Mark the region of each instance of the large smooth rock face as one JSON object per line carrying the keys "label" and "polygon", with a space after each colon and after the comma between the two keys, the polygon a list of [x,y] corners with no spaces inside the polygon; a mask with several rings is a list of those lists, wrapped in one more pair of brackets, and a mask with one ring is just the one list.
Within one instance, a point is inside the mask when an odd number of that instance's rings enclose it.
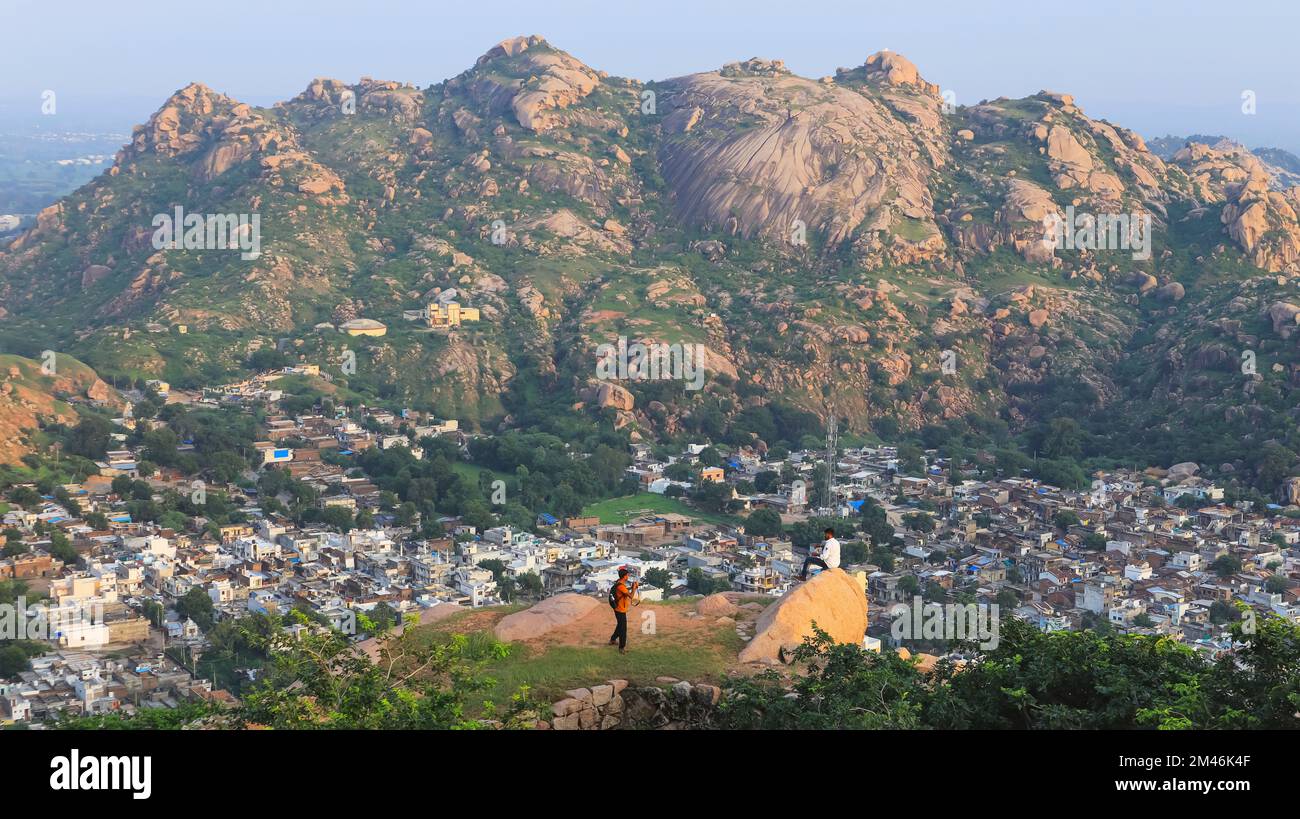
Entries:
{"label": "large smooth rock face", "polygon": [[507,642],[532,639],[542,636],[554,629],[575,622],[601,606],[602,602],[594,598],[566,592],[547,599],[525,610],[506,616],[496,625],[494,632],[498,639]]}
{"label": "large smooth rock face", "polygon": [[757,622],[755,635],[738,656],[741,662],[780,663],[779,653],[783,647],[787,654],[800,644],[804,637],[813,635],[813,623],[839,643],[861,644],[867,625],[868,602],[863,588],[859,581],[839,568],[822,572],[798,587],[767,608]]}
{"label": "large smooth rock face", "polygon": [[[795,221],[833,246],[852,239],[858,229],[883,236],[893,227],[913,223],[929,235],[939,237],[929,185],[931,168],[946,164],[950,157],[939,114],[942,103],[937,87],[920,79],[914,66],[899,55],[874,55],[865,66],[830,84],[794,76],[778,61],[753,60],[666,81],[655,86],[670,109],[663,123],[671,138],[664,141],[659,153],[663,177],[672,191],[675,207],[681,220],[746,237],[761,236],[779,242],[789,242]],[[863,81],[884,90],[854,88]]]}

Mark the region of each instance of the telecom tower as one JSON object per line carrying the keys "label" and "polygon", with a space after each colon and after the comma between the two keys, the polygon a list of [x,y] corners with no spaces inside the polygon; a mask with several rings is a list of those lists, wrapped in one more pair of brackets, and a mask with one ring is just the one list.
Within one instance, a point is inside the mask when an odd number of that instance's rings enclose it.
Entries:
{"label": "telecom tower", "polygon": [[825,459],[827,466],[827,473],[824,496],[824,507],[834,514],[835,500],[834,484],[835,480],[835,465],[837,454],[837,415],[832,404],[828,414]]}

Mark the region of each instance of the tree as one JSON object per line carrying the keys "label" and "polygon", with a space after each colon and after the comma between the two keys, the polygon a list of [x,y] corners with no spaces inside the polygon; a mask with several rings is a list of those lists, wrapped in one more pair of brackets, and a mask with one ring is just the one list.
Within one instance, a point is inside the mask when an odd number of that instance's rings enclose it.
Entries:
{"label": "tree", "polygon": [[354,527],[354,518],[351,512],[344,506],[327,506],[321,513],[321,520],[327,525],[345,534],[349,533]]}
{"label": "tree", "polygon": [[1063,509],[1056,512],[1052,519],[1055,526],[1060,529],[1065,530],[1080,523],[1080,519],[1077,514],[1073,510]]}
{"label": "tree", "polygon": [[69,566],[75,565],[78,561],[80,556],[67,537],[62,531],[55,530],[52,534],[50,552],[51,556]]}
{"label": "tree", "polygon": [[396,625],[399,621],[399,613],[386,603],[382,602],[373,607],[367,614],[370,620],[378,631],[382,632],[386,631]]}
{"label": "tree", "polygon": [[909,529],[920,532],[932,532],[935,528],[935,523],[931,516],[921,513],[911,513],[903,517],[904,525]]}
{"label": "tree", "polygon": [[85,415],[80,422],[67,433],[64,440],[64,447],[68,453],[94,460],[104,457],[111,441],[112,426],[110,422],[97,415]]}
{"label": "tree", "polygon": [[1239,613],[1235,607],[1225,601],[1215,601],[1211,604],[1209,615],[1211,623],[1218,625],[1235,621],[1239,618]]}
{"label": "tree", "polygon": [[858,564],[867,562],[870,556],[868,551],[867,544],[859,540],[849,541],[842,544],[842,562],[846,565]]}
{"label": "tree", "polygon": [[947,677],[924,710],[926,721],[933,726],[954,729],[1127,729],[1138,727],[1141,712],[1165,705],[1181,685],[1194,687],[1205,666],[1194,651],[1169,639],[1096,633],[1088,631],[1046,633],[1016,618],[1001,618],[998,646],[983,653],[981,661]]}
{"label": "tree", "polygon": [[666,593],[672,589],[672,579],[671,575],[667,570],[658,568],[651,568],[646,571],[645,576],[645,582],[648,584],[664,590]]}
{"label": "tree", "polygon": [[879,567],[883,571],[890,572],[894,569],[895,555],[886,548],[879,546],[872,550],[869,559],[871,563]]}
{"label": "tree", "polygon": [[694,472],[689,464],[679,461],[665,467],[663,471],[663,476],[672,481],[687,482],[692,480],[694,476]]}
{"label": "tree", "polygon": [[746,534],[762,537],[776,537],[782,533],[783,527],[780,514],[771,508],[760,508],[752,513],[746,518],[744,526]]}
{"label": "tree", "polygon": [[221,483],[229,483],[238,480],[244,472],[248,470],[248,464],[246,460],[234,452],[225,451],[214,454],[209,460],[208,469],[214,481]]}
{"label": "tree", "polygon": [[21,645],[12,642],[0,644],[0,679],[10,678],[31,670],[30,658],[28,652]]}
{"label": "tree", "polygon": [[41,503],[41,496],[37,491],[28,486],[18,486],[10,492],[10,500],[14,503],[26,509],[30,509]]}
{"label": "tree", "polygon": [[142,439],[146,459],[163,466],[175,467],[180,459],[177,450],[180,441],[176,433],[168,427],[162,427],[145,432]]}
{"label": "tree", "polygon": [[251,370],[268,370],[279,369],[289,364],[289,359],[285,354],[273,348],[264,347],[255,351],[249,356],[248,365]]}
{"label": "tree", "polygon": [[1269,444],[1253,458],[1253,464],[1256,476],[1254,486],[1262,492],[1273,492],[1276,488],[1288,475],[1292,465],[1296,460],[1296,454],[1287,448],[1274,444]]}
{"label": "tree", "polygon": [[995,465],[999,474],[1005,477],[1019,477],[1023,471],[1032,467],[1033,461],[1028,457],[1018,450],[1006,449],[1000,449],[995,452]]}
{"label": "tree", "polygon": [[729,589],[731,584],[726,580],[710,578],[698,567],[689,570],[687,578],[687,587],[697,593],[706,595]]}
{"label": "tree", "polygon": [[477,567],[491,572],[494,582],[501,583],[505,577],[505,573],[508,567],[502,560],[493,558],[480,561],[477,565]]}
{"label": "tree", "polygon": [[1274,574],[1267,578],[1264,585],[1267,592],[1271,594],[1282,594],[1290,585],[1288,580],[1284,575]]}
{"label": "tree", "polygon": [[727,506],[732,497],[732,488],[729,484],[710,481],[701,481],[695,488],[691,498],[705,510],[712,512],[724,512]]}
{"label": "tree", "polygon": [[214,621],[214,605],[210,597],[202,588],[194,587],[178,600],[175,607],[180,617],[191,619],[205,632],[211,629]]}
{"label": "tree", "polygon": [[614,490],[619,486],[625,471],[631,462],[631,458],[624,452],[620,452],[605,444],[599,444],[587,460],[587,464],[590,468],[599,482],[608,490]]}
{"label": "tree", "polygon": [[791,689],[778,673],[769,669],[756,676],[733,678],[727,682],[727,694],[718,710],[719,727],[730,729],[912,729],[921,727],[922,707],[927,698],[924,679],[914,666],[891,651],[878,653],[862,651],[858,646],[838,643],[814,624],[815,633],[792,652],[791,661],[806,666],[806,673],[797,675]]}
{"label": "tree", "polygon": [[779,489],[781,482],[779,473],[771,470],[765,470],[757,474],[754,478],[754,482],[755,488],[758,492],[768,494],[772,493]]}
{"label": "tree", "polygon": [[1069,459],[1045,460],[1038,461],[1035,471],[1035,477],[1042,482],[1065,489],[1079,489],[1088,486],[1088,482],[1082,470],[1077,463]]}
{"label": "tree", "polygon": [[1073,459],[1082,455],[1084,440],[1084,433],[1076,419],[1065,417],[1059,417],[1051,420],[1044,435],[1041,446],[1043,454],[1052,459]]}
{"label": "tree", "polygon": [[1216,558],[1210,565],[1210,569],[1221,578],[1226,578],[1241,571],[1243,565],[1240,558],[1231,554],[1223,554]]}
{"label": "tree", "polygon": [[517,587],[517,583],[515,579],[511,577],[502,577],[498,582],[498,590],[502,599],[506,602],[512,602],[515,596],[515,592]]}
{"label": "tree", "polygon": [[872,543],[879,547],[889,547],[895,541],[895,531],[888,521],[886,511],[873,499],[868,497],[859,508],[859,515],[860,521],[858,525],[870,538]]}
{"label": "tree", "polygon": [[907,444],[898,447],[897,452],[900,464],[899,471],[907,475],[920,475],[925,470],[924,452],[914,445]]}
{"label": "tree", "polygon": [[154,627],[163,628],[166,619],[165,612],[165,607],[160,603],[154,600],[146,600],[142,606],[142,613]]}
{"label": "tree", "polygon": [[544,587],[542,580],[533,570],[520,574],[518,579],[520,589],[526,594],[530,596],[537,597],[543,593]]}
{"label": "tree", "polygon": [[854,523],[846,519],[841,519],[825,517],[814,517],[794,524],[790,527],[789,532],[792,544],[797,549],[806,549],[815,544],[821,544],[824,540],[824,530],[830,528],[834,530],[837,539],[843,541],[853,536],[856,530]]}
{"label": "tree", "polygon": [[[508,728],[535,724],[538,715],[528,699],[527,689],[515,693],[505,707],[472,698],[484,694],[492,683],[482,670],[487,662],[506,658],[510,647],[495,640],[472,641],[459,633],[446,639],[412,639],[417,629],[407,629],[397,637],[377,629],[379,662],[373,662],[338,631],[327,630],[295,638],[282,630],[249,636],[272,660],[261,682],[245,696],[231,716],[240,725],[259,724],[275,729],[472,729],[489,727],[486,720],[495,719]],[[469,716],[471,706],[482,704],[483,717]],[[369,632],[374,624],[363,618],[360,624]],[[293,612],[300,623],[310,622],[302,613]]]}
{"label": "tree", "polygon": [[1107,541],[1105,535],[1096,532],[1092,532],[1085,536],[1083,543],[1083,548],[1093,551],[1100,551],[1106,548]]}

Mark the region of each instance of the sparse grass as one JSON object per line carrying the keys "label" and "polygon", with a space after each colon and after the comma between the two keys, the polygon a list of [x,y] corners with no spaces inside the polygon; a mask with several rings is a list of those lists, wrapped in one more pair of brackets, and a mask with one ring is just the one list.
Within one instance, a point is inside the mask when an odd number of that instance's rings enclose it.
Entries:
{"label": "sparse grass", "polygon": [[529,686],[534,698],[542,702],[551,702],[562,697],[566,690],[598,684],[608,679],[626,679],[640,683],[651,683],[659,676],[669,676],[696,682],[718,682],[728,664],[733,661],[742,644],[731,626],[718,626],[713,639],[707,642],[700,641],[698,632],[691,634],[689,642],[659,636],[652,640],[642,639],[634,623],[629,622],[630,640],[627,654],[620,655],[614,647],[604,645],[586,646],[555,646],[540,652],[518,644],[512,645],[511,655],[507,659],[488,665],[487,672],[496,682],[491,697],[497,702],[504,702],[523,685]]}
{"label": "sparse grass", "polygon": [[913,242],[920,242],[930,237],[934,232],[928,224],[917,219],[904,218],[894,223],[891,227],[891,232],[901,238]]}
{"label": "sparse grass", "polygon": [[[629,616],[629,653],[622,655],[603,642],[604,628],[589,645],[539,645],[512,643],[507,657],[493,660],[486,648],[493,642],[492,629],[502,616],[527,608],[527,603],[508,606],[468,609],[439,622],[417,627],[414,636],[420,641],[449,639],[454,633],[467,635],[472,654],[486,660],[483,673],[496,682],[483,698],[502,705],[522,687],[528,686],[535,700],[545,704],[562,698],[566,690],[599,684],[611,678],[651,684],[657,676],[670,676],[695,682],[717,682],[733,662],[744,643],[728,624],[676,631],[661,627],[655,636],[641,634],[638,615]],[[644,604],[633,611],[668,610],[694,606],[699,598],[685,597]]]}

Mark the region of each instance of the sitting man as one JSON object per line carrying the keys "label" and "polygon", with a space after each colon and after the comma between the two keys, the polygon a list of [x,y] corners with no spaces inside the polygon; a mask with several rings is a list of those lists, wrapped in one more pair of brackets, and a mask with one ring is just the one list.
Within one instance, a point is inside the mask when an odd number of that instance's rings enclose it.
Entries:
{"label": "sitting man", "polygon": [[824,569],[830,569],[837,568],[840,563],[840,543],[834,536],[833,528],[826,528],[825,533],[825,540],[819,548],[814,547],[810,548],[810,554],[804,561],[799,579],[802,581],[806,580],[810,566],[816,565]]}

